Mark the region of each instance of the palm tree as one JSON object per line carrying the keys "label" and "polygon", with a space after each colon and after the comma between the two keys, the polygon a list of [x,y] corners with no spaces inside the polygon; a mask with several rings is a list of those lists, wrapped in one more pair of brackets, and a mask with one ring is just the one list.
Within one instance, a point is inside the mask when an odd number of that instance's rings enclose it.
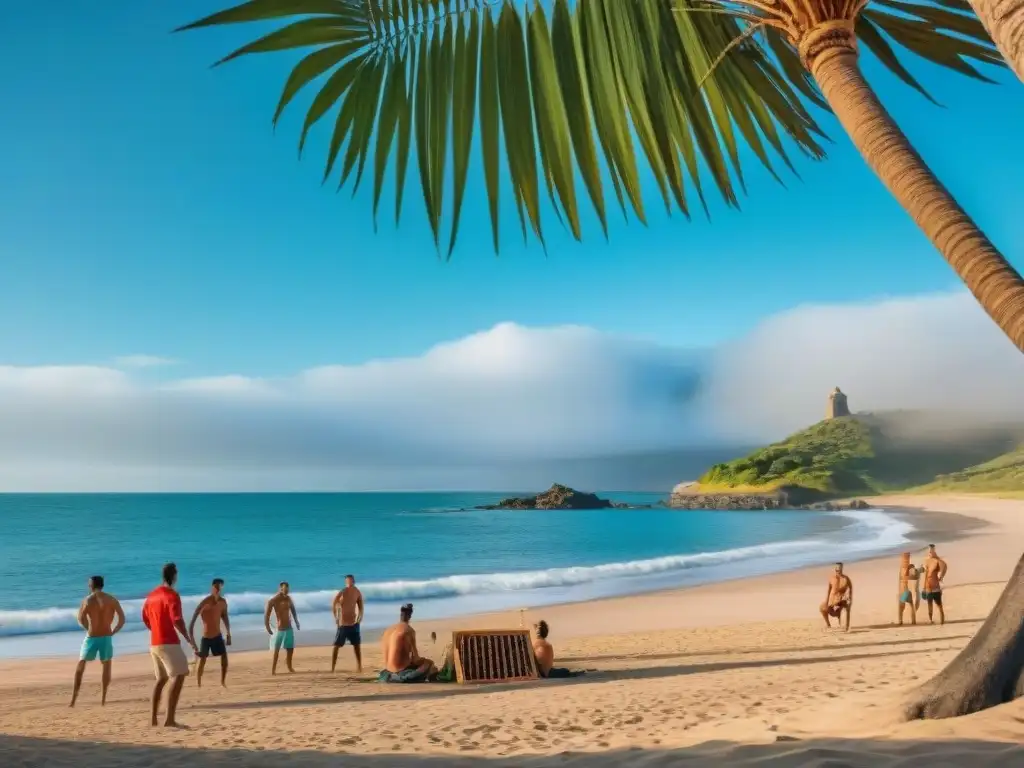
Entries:
{"label": "palm tree", "polygon": [[1020,80],[1024,81],[1024,4],[1017,0],[970,0],[971,6],[1009,65]]}
{"label": "palm tree", "polygon": [[[739,148],[744,143],[774,175],[773,156],[789,166],[783,135],[803,153],[821,158],[821,131],[803,101],[831,109],[867,162],[1019,350],[1024,351],[1024,281],[940,183],[881,104],[858,66],[859,42],[901,80],[927,96],[892,46],[982,81],[972,62],[996,64],[1003,62],[966,0],[850,0],[578,0],[518,7],[505,0],[251,0],[192,23],[182,29],[279,19],[291,22],[227,55],[222,62],[249,54],[299,48],[314,49],[292,69],[275,112],[274,122],[303,87],[326,75],[307,112],[299,142],[301,152],[311,127],[338,105],[323,179],[330,178],[340,158],[340,182],[357,188],[372,154],[374,218],[379,208],[383,180],[394,154],[395,218],[399,219],[413,139],[424,206],[439,248],[450,154],[451,192],[448,256],[456,242],[473,138],[478,134],[495,250],[499,231],[500,160],[503,154],[523,236],[530,230],[543,242],[541,201],[545,191],[558,218],[577,239],[582,237],[576,184],[579,177],[604,230],[607,223],[606,178],[621,209],[645,219],[634,140],[651,168],[664,204],[688,215],[687,178],[706,211],[702,167],[728,205],[736,205],[743,185]],[[907,717],[942,717],[968,713],[1024,693],[1024,558],[994,612],[962,654],[907,706]]]}

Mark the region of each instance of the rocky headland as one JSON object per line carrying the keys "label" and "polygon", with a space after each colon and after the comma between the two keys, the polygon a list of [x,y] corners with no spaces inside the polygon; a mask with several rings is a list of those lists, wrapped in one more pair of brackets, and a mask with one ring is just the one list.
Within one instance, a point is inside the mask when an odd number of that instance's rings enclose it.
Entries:
{"label": "rocky headland", "polygon": [[682,509],[736,510],[805,509],[825,511],[870,509],[870,504],[860,499],[845,501],[817,501],[799,488],[781,489],[763,492],[702,492],[699,483],[681,483],[674,488],[667,504],[669,508]]}

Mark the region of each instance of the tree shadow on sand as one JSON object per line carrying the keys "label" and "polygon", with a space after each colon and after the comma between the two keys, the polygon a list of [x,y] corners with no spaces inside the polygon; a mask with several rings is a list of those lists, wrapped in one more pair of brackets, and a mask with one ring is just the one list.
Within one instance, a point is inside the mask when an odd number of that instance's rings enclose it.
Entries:
{"label": "tree shadow on sand", "polygon": [[239,768],[280,768],[281,764],[317,768],[387,768],[541,768],[545,766],[585,766],[598,768],[641,765],[650,768],[684,765],[694,767],[730,765],[784,768],[827,765],[848,768],[899,768],[924,765],[969,765],[973,768],[997,768],[1024,764],[1024,746],[979,740],[893,741],[858,739],[829,740],[811,739],[805,741],[781,737],[779,744],[741,745],[725,742],[711,742],[695,747],[673,750],[646,750],[637,748],[603,752],[567,753],[539,756],[516,755],[492,758],[410,754],[358,755],[327,751],[334,746],[325,742],[323,751],[262,751],[238,749],[223,750],[199,748],[88,742],[0,735],[0,765],[18,768],[134,768],[141,765],[156,768]]}
{"label": "tree shadow on sand", "polygon": [[657,660],[668,660],[680,658],[719,656],[767,655],[774,653],[814,652],[820,651],[843,650],[851,648],[886,647],[934,642],[938,640],[946,641],[971,638],[970,634],[934,637],[928,636],[895,640],[880,638],[874,641],[856,642],[846,642],[812,646],[771,648],[767,647],[757,647],[733,649],[726,651],[673,652],[656,654],[636,653],[560,657],[559,662],[569,664],[585,664],[600,661]]}
{"label": "tree shadow on sand", "polygon": [[813,664],[833,664],[841,662],[910,655],[935,651],[934,646],[928,648],[903,650],[886,653],[868,653],[744,661],[728,661],[693,664],[665,665],[617,670],[595,670],[577,678],[481,685],[425,684],[410,686],[381,686],[379,692],[363,695],[359,694],[328,697],[310,697],[253,701],[229,702],[189,707],[189,711],[203,709],[218,710],[257,709],[324,704],[414,700],[497,693],[503,691],[545,687],[553,690],[562,686],[599,684],[615,681],[652,679],[738,669],[751,669]]}

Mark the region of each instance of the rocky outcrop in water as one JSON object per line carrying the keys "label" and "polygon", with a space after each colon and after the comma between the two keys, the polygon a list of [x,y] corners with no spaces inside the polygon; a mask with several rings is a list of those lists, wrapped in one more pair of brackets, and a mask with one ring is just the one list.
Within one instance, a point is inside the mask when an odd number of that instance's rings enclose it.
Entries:
{"label": "rocky outcrop in water", "polygon": [[566,486],[556,483],[547,491],[534,496],[524,497],[512,497],[500,500],[497,504],[480,506],[476,509],[599,509],[629,506],[616,504],[606,499],[602,499],[595,494],[580,492]]}

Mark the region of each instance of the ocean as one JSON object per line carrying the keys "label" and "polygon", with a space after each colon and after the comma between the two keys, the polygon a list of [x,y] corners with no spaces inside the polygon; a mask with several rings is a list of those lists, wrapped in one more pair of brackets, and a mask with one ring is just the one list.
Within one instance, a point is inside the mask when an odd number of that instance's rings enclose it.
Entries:
{"label": "ocean", "polygon": [[[179,586],[188,616],[215,576],[225,579],[234,635],[262,632],[263,605],[281,581],[289,581],[305,635],[333,627],[330,604],[346,573],[354,573],[366,600],[365,629],[391,624],[401,603],[412,600],[421,619],[617,596],[789,570],[807,565],[862,558],[900,548],[912,533],[910,524],[881,510],[833,513],[798,511],[679,511],[661,508],[575,511],[488,511],[472,509],[511,494],[477,493],[354,493],[350,494],[172,494],[0,495],[0,658],[74,654],[82,639],[75,618],[89,575],[104,575],[107,590],[121,599],[129,622],[118,638],[119,651],[144,649],[147,640],[140,621],[141,598],[159,581],[162,563],[173,560],[179,566]],[[634,504],[654,504],[664,497],[657,494],[601,493],[603,497]]]}

